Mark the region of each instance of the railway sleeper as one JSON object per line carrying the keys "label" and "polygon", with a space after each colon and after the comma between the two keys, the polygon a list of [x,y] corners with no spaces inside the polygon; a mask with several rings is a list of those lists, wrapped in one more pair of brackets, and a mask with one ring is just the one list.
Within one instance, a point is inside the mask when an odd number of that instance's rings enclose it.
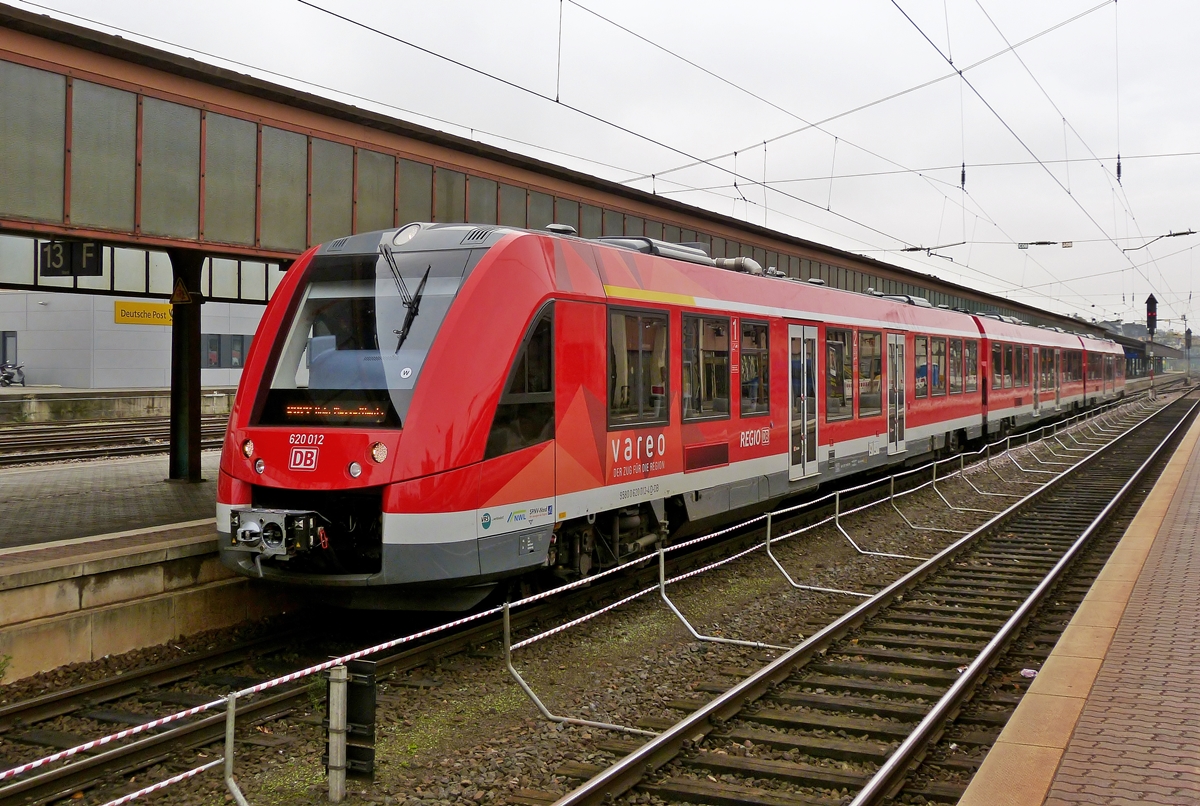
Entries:
{"label": "railway sleeper", "polygon": [[867,717],[811,712],[789,711],[778,709],[764,708],[756,711],[740,713],[737,717],[739,721],[791,730],[818,730],[855,736],[886,740],[904,740],[911,731],[911,725],[895,723],[884,720]]}
{"label": "railway sleeper", "polygon": [[889,633],[901,635],[953,637],[957,638],[990,640],[992,633],[982,630],[955,629],[932,626],[925,626],[915,627],[910,624],[886,622],[872,624],[864,630],[867,634],[876,633]]}
{"label": "railway sleeper", "polygon": [[869,695],[918,700],[938,700],[944,693],[946,688],[913,683],[906,684],[896,682],[820,676],[814,676],[803,681],[804,686],[814,688],[815,693],[842,691]]}
{"label": "railway sleeper", "polygon": [[825,660],[807,667],[816,673],[871,677],[898,680],[907,680],[925,683],[952,683],[959,678],[958,672],[943,669],[925,668],[914,666],[856,662],[847,661],[843,662]]}
{"label": "railway sleeper", "polygon": [[684,766],[702,769],[718,774],[733,774],[784,781],[802,786],[830,789],[859,789],[867,782],[868,776],[864,774],[837,770],[827,767],[800,763],[724,755],[711,752],[702,752],[693,757],[682,759]]}
{"label": "railway sleeper", "polygon": [[866,647],[861,645],[838,652],[837,656],[853,658],[870,658],[875,660],[924,665],[950,669],[955,669],[969,662],[974,658],[968,653],[963,655],[955,655],[935,654]]}
{"label": "railway sleeper", "polygon": [[[728,783],[682,777],[675,777],[659,783],[639,786],[638,790],[669,802],[689,802],[709,804],[713,806],[796,806],[798,802],[794,796],[774,790],[767,790],[756,787],[732,785]],[[838,806],[845,801],[841,798],[806,798],[803,802],[808,806]]]}
{"label": "railway sleeper", "polygon": [[1007,619],[1003,618],[986,619],[969,616],[957,617],[948,613],[889,613],[888,620],[894,623],[923,625],[934,623],[962,627],[978,627],[986,629],[998,628],[1004,624]]}
{"label": "railway sleeper", "polygon": [[876,645],[886,647],[919,648],[952,652],[965,652],[977,655],[979,650],[987,644],[987,640],[979,639],[975,640],[953,641],[907,636],[898,636],[894,634],[879,635],[867,633],[868,637],[859,637],[857,646]]}
{"label": "railway sleeper", "polygon": [[709,741],[727,741],[738,745],[748,741],[755,745],[770,747],[776,750],[794,751],[811,757],[882,764],[896,748],[898,742],[880,742],[858,741],[819,737],[813,737],[748,728],[736,728],[726,732],[709,734]]}

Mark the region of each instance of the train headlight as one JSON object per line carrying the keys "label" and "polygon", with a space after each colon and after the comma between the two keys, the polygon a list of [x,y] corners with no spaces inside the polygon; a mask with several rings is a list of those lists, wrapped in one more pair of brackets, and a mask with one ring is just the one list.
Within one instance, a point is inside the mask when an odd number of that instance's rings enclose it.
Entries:
{"label": "train headlight", "polygon": [[254,462],[254,469],[257,473],[262,474],[265,469],[265,464],[264,460],[260,458]]}
{"label": "train headlight", "polygon": [[420,224],[414,223],[400,229],[393,238],[393,245],[398,246],[404,245],[411,240],[420,230]]}
{"label": "train headlight", "polygon": [[254,452],[254,444],[252,440],[248,439],[242,443],[242,450],[243,454],[246,458],[250,458]]}
{"label": "train headlight", "polygon": [[362,473],[362,466],[356,462],[352,462],[349,464],[348,471],[352,478],[358,478]]}
{"label": "train headlight", "polygon": [[387,446],[381,442],[375,442],[371,447],[371,458],[377,463],[382,463],[387,457]]}

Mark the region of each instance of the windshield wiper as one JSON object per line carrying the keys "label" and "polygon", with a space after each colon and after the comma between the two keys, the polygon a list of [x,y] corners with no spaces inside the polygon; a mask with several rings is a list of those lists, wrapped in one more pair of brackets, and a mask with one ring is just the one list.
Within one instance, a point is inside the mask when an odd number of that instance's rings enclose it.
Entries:
{"label": "windshield wiper", "polygon": [[407,338],[413,321],[419,312],[419,305],[427,279],[431,270],[431,265],[428,266],[415,294],[410,295],[395,260],[394,254],[385,244],[380,244],[379,251],[387,263],[392,274],[403,305],[408,309],[401,330],[393,329],[393,333],[399,338],[395,352],[397,353]]}
{"label": "windshield wiper", "polygon": [[[403,303],[408,309],[401,329],[392,331],[399,338],[395,352],[397,353],[407,338],[412,324],[419,312],[419,306],[428,277],[431,270],[431,264],[427,268],[415,293],[408,301]],[[400,279],[398,271],[395,278]]]}
{"label": "windshield wiper", "polygon": [[393,252],[384,244],[380,244],[379,251],[387,263],[392,274],[398,291],[401,297],[403,304],[408,307],[412,299],[405,284],[395,260]]}

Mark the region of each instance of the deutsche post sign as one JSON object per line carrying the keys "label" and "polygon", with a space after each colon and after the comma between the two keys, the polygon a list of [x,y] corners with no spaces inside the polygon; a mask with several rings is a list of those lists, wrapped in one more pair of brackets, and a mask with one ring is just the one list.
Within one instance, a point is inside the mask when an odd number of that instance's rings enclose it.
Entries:
{"label": "deutsche post sign", "polygon": [[172,322],[172,314],[171,305],[166,303],[119,301],[114,302],[114,320],[115,324],[171,326]]}

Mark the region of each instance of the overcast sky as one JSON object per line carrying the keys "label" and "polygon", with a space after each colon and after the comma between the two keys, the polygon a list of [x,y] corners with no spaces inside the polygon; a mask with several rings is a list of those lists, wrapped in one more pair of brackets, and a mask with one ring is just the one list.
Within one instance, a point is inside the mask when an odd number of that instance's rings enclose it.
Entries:
{"label": "overcast sky", "polygon": [[[479,140],[1034,305],[1069,314],[1142,321],[1147,294],[1158,297],[1161,327],[1175,327],[1191,310],[1192,275],[1200,236],[1171,237],[1135,250],[1158,236],[1200,227],[1200,46],[1200,4],[1178,0],[1103,2],[1099,0],[742,0],[736,3],[675,0],[494,0],[402,2],[398,0],[210,0],[188,3],[129,0],[50,0],[46,5],[13,4],[91,26]],[[1021,250],[1018,242],[1055,241]],[[941,248],[902,254],[903,247]]]}

